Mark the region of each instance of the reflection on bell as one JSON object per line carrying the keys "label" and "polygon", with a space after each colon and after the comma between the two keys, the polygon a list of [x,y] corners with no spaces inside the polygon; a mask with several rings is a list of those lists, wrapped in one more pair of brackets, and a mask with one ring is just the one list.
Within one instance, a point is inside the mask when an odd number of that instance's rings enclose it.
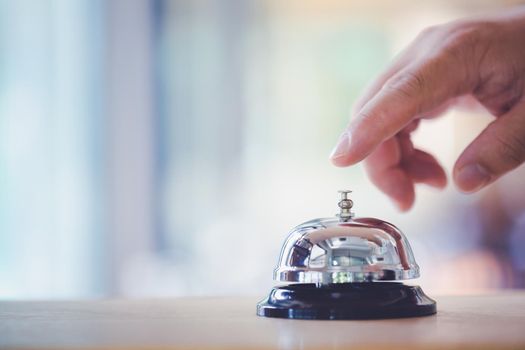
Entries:
{"label": "reflection on bell", "polygon": [[348,197],[349,191],[340,191],[341,197],[339,204],[340,212],[336,217],[311,220],[298,226],[290,232],[283,246],[277,267],[274,272],[274,279],[283,282],[296,282],[292,284],[274,287],[267,298],[257,305],[258,316],[300,319],[373,319],[421,316],[436,314],[436,303],[424,294],[420,287],[407,285],[395,281],[415,278],[419,277],[419,269],[407,240],[400,230],[391,224],[374,218],[355,218],[351,210],[353,203]]}

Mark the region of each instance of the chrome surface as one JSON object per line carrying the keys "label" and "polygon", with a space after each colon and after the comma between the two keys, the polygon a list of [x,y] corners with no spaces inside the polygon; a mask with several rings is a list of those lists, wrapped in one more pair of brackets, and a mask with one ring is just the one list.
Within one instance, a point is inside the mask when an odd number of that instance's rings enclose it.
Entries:
{"label": "chrome surface", "polygon": [[353,206],[353,201],[348,198],[348,195],[353,191],[347,190],[339,190],[341,191],[337,191],[341,194],[341,199],[338,204],[338,205],[340,209],[340,213],[335,216],[339,217],[342,221],[346,221],[350,219],[354,216],[354,213],[350,210]]}
{"label": "chrome surface", "polygon": [[[344,204],[341,208],[341,212],[337,217],[311,220],[300,225],[290,232],[281,251],[278,265],[274,272],[274,279],[280,281],[323,284],[411,279],[419,277],[419,268],[415,261],[410,245],[401,231],[393,225],[387,222],[372,218],[354,218],[348,215],[351,205]],[[343,191],[341,201],[346,201],[349,191]]]}

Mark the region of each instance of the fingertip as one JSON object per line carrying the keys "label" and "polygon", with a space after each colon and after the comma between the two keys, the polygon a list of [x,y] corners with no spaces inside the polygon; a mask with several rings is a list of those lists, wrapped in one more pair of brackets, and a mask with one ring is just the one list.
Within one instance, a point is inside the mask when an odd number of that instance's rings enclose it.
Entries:
{"label": "fingertip", "polygon": [[424,183],[434,188],[441,189],[447,188],[446,187],[448,183],[448,180],[445,174],[440,174],[432,178],[429,179]]}
{"label": "fingertip", "polygon": [[348,162],[341,158],[335,158],[337,159],[331,158],[330,159],[331,162],[334,166],[339,167],[347,167],[352,165],[355,163],[352,163]]}
{"label": "fingertip", "polygon": [[361,160],[362,159],[357,159],[347,156],[335,158],[330,157],[329,159],[334,166],[341,167],[346,167],[354,165],[360,162]]}
{"label": "fingertip", "polygon": [[421,150],[415,149],[412,156],[411,156],[403,162],[403,167],[415,183],[422,183],[435,188],[441,189],[447,186],[448,179],[444,169],[433,156]]}
{"label": "fingertip", "polygon": [[448,183],[447,177],[446,179],[445,177],[442,181],[436,182],[437,183],[430,185],[438,189],[445,189],[447,187]]}
{"label": "fingertip", "polygon": [[379,173],[371,173],[371,179],[374,184],[393,201],[395,205],[400,211],[405,212],[411,208],[415,199],[414,183],[411,179],[402,169],[393,167],[395,168],[389,168]]}
{"label": "fingertip", "polygon": [[348,131],[343,132],[338,141],[336,145],[330,154],[329,158],[334,165],[340,167],[346,167],[355,164],[364,159],[364,156],[359,156],[356,152],[356,145],[352,141],[351,133],[347,130]]}
{"label": "fingertip", "polygon": [[394,203],[399,211],[402,212],[406,212],[410,210],[412,207],[414,202],[413,198],[411,201],[400,201],[393,199]]}
{"label": "fingertip", "polygon": [[415,200],[415,196],[414,187],[412,183],[405,185],[403,191],[393,192],[390,194],[398,210],[402,212],[406,212],[410,210],[413,205]]}
{"label": "fingertip", "polygon": [[331,152],[329,158],[335,166],[344,166],[347,164],[344,161],[350,147],[349,141],[349,137],[348,132],[344,131],[341,135],[336,145]]}

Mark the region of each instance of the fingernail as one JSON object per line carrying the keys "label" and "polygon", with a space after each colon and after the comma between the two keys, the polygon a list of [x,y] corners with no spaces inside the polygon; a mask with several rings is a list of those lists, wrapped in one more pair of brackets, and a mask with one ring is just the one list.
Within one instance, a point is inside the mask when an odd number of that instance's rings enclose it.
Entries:
{"label": "fingernail", "polygon": [[342,157],[348,152],[350,145],[350,136],[348,132],[344,132],[341,136],[337,144],[333,150],[332,151],[329,158],[334,159],[332,160],[338,159]]}
{"label": "fingernail", "polygon": [[480,189],[489,183],[491,179],[489,172],[482,166],[478,164],[471,164],[465,166],[458,171],[455,178],[457,184],[459,188],[465,192],[474,192]]}

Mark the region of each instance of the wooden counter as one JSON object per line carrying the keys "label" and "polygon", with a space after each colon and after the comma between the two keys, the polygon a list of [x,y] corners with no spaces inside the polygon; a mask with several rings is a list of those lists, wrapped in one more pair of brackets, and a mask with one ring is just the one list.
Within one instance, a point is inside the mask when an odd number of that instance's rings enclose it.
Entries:
{"label": "wooden counter", "polygon": [[525,292],[514,292],[488,296],[462,296],[438,297],[438,314],[431,317],[373,321],[306,321],[262,318],[255,315],[256,298],[191,298],[148,300],[124,300],[49,302],[0,302],[0,348],[65,349],[77,348],[90,349],[95,348],[118,349],[138,348],[145,349],[368,349],[485,349],[493,348],[525,349]]}

